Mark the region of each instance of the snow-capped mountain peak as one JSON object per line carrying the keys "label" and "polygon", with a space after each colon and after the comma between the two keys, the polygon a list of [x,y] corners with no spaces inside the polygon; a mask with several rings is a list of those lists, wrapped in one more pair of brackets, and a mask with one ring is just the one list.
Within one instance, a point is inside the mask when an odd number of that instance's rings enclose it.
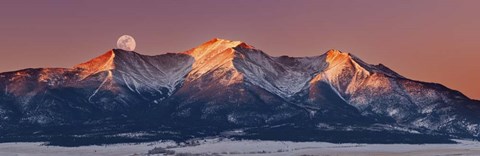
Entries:
{"label": "snow-capped mountain peak", "polygon": [[[192,66],[192,70],[189,74],[188,79],[192,80],[196,79],[200,77],[207,72],[212,71],[217,69],[228,70],[236,71],[233,61],[236,56],[237,52],[234,48],[245,48],[249,49],[254,47],[240,41],[234,41],[216,38],[204,43],[197,47],[183,53],[195,58],[195,61]],[[241,77],[237,77],[236,79],[242,79]],[[242,76],[237,73],[237,76]]]}
{"label": "snow-capped mountain peak", "polygon": [[220,53],[225,51],[225,50],[234,48],[238,46],[253,48],[252,46],[246,44],[246,43],[239,41],[234,41],[223,39],[215,38],[205,43],[204,43],[199,46],[188,51],[184,52],[185,53],[195,58],[195,60],[199,61],[208,59],[217,55]]}
{"label": "snow-capped mountain peak", "polygon": [[369,74],[369,70],[368,70],[370,65],[367,64],[362,61],[349,53],[343,52],[340,51],[335,49],[330,49],[332,50],[327,51],[325,55],[326,55],[326,59],[325,60],[328,64],[328,66],[326,70],[331,70],[335,69],[336,70],[340,70],[344,69],[345,66],[350,66],[354,67],[354,70],[360,70]]}
{"label": "snow-capped mountain peak", "polygon": [[107,71],[111,70],[115,68],[114,57],[115,59],[115,54],[113,50],[111,50],[107,52],[100,56],[83,63],[74,66],[75,69],[78,69],[82,71],[79,75],[81,79],[83,79],[89,76],[103,71]]}
{"label": "snow-capped mountain peak", "polygon": [[327,61],[328,60],[334,61],[332,60],[338,57],[346,57],[350,55],[349,53],[343,52],[339,50],[335,49],[331,49],[326,52],[327,57]]}

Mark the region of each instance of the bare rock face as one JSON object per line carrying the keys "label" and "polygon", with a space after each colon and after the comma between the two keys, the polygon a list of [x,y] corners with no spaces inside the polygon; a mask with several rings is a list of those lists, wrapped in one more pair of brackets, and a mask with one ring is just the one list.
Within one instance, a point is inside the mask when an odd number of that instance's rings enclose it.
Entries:
{"label": "bare rock face", "polygon": [[[0,137],[0,141],[37,140],[56,141],[71,138],[96,138],[85,144],[102,142],[106,138],[118,138],[118,133],[148,132],[148,135],[135,138],[121,136],[117,141],[140,141],[160,139],[182,139],[196,137],[218,135],[225,131],[240,129],[247,132],[235,137],[281,140],[310,140],[340,142],[401,142],[412,142],[413,138],[418,142],[444,142],[451,138],[478,138],[480,118],[480,102],[470,99],[459,92],[445,87],[439,84],[416,81],[404,77],[383,65],[372,65],[364,62],[354,55],[336,50],[330,50],[323,55],[311,57],[273,57],[243,42],[218,39],[214,39],[183,53],[173,53],[151,56],[115,49],[91,60],[71,68],[48,68],[28,69],[0,74],[0,129],[5,135]],[[287,136],[281,133],[290,133],[295,136]]]}

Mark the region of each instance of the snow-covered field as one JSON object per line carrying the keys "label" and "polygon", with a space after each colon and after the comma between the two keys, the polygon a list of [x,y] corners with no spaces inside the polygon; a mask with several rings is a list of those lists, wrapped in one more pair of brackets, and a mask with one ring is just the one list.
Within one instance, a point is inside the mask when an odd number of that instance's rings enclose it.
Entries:
{"label": "snow-covered field", "polygon": [[187,153],[192,154],[215,155],[246,155],[251,156],[255,155],[264,156],[271,155],[280,156],[303,155],[317,155],[321,156],[336,155],[358,156],[369,155],[390,155],[397,156],[408,155],[431,156],[453,155],[457,156],[462,155],[480,155],[480,142],[466,141],[459,141],[459,144],[426,144],[422,145],[400,144],[336,144],[320,142],[292,142],[270,141],[254,141],[250,140],[238,141],[212,139],[208,140],[199,140],[193,145],[176,144],[172,142],[159,142],[135,144],[120,144],[100,146],[67,147],[49,146],[45,146],[40,143],[0,143],[0,156],[7,156],[78,156],[82,155],[89,156],[97,155],[118,156],[143,155],[147,155],[149,150],[160,147],[173,151],[177,154]]}

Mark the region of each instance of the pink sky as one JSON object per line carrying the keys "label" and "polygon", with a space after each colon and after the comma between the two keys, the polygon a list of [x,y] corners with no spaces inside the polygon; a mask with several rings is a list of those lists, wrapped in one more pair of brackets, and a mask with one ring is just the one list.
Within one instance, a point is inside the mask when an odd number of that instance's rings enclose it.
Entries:
{"label": "pink sky", "polygon": [[478,18],[480,14],[480,1],[474,0],[403,0],[399,1],[381,0],[281,1],[275,0],[247,1],[71,1],[0,1],[0,71],[9,71],[32,67],[69,67],[97,56],[115,47],[116,39],[123,34],[133,35],[137,42],[137,52],[149,55],[155,55],[170,52],[181,52],[194,47],[215,37],[233,40],[241,40],[271,55],[309,56],[320,55],[332,48],[351,53],[372,64],[382,63],[403,75],[412,79],[430,82],[437,82],[462,92],[471,98],[480,99],[480,22]]}

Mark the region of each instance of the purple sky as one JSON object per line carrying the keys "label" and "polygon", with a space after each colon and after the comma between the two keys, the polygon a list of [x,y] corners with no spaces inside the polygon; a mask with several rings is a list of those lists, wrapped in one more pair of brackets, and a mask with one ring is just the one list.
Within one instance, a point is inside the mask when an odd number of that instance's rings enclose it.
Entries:
{"label": "purple sky", "polygon": [[233,40],[241,40],[274,56],[284,55],[299,56],[308,56],[319,55],[333,48],[352,53],[367,62],[374,64],[382,63],[405,76],[417,80],[441,83],[453,89],[459,90],[472,98],[480,99],[480,19],[480,1],[474,0],[403,0],[399,1],[381,0],[281,1],[277,0],[247,1],[123,1],[60,1],[0,1],[0,71],[8,71],[31,67],[71,67],[101,54],[114,47],[118,37],[124,34],[132,35],[137,42],[137,52],[149,55],[154,55],[170,52],[181,52],[194,47],[215,37]]}

